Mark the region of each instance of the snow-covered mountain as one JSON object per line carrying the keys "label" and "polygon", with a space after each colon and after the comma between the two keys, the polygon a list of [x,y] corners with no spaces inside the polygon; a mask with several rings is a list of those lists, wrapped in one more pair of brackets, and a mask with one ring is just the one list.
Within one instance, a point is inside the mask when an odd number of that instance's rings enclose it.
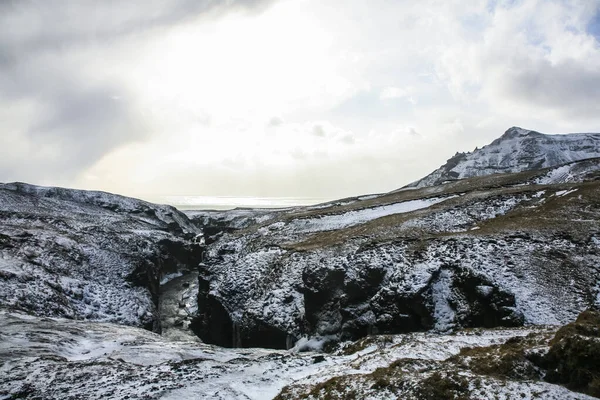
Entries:
{"label": "snow-covered mountain", "polygon": [[468,153],[457,153],[442,166],[425,177],[408,185],[417,188],[437,185],[447,181],[501,173],[512,173],[551,167],[586,159],[600,157],[600,133],[577,133],[557,135],[549,135],[516,127],[512,127],[501,136],[490,144]]}

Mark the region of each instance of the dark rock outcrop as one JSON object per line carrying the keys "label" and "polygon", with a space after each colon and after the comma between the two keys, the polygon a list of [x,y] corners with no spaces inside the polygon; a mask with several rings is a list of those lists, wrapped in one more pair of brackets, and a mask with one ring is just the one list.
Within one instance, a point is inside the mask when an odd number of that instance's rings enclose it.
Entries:
{"label": "dark rock outcrop", "polygon": [[[300,289],[305,312],[296,323],[298,330],[287,332],[275,324],[247,311],[235,314],[227,308],[228,299],[216,297],[210,286],[216,277],[208,275],[200,276],[200,288],[198,297],[199,311],[192,328],[200,338],[206,342],[228,347],[252,347],[287,348],[291,337],[297,332],[303,336],[318,336],[333,340],[355,340],[371,334],[384,334],[403,333],[436,329],[443,331],[461,327],[480,327],[521,326],[524,321],[523,315],[517,310],[514,295],[482,276],[464,267],[446,265],[433,272],[427,283],[419,290],[402,293],[392,290],[386,278],[387,271],[381,266],[365,264],[347,265],[343,263],[332,266],[325,262],[305,267],[302,272]],[[347,274],[351,270],[358,273]]]}
{"label": "dark rock outcrop", "polygon": [[224,306],[221,300],[210,293],[210,278],[200,275],[199,280],[198,303],[198,311],[189,328],[206,343],[218,345],[224,347],[256,347],[276,349],[288,349],[295,340],[286,332],[260,320],[244,315],[236,320],[231,317],[230,313]]}
{"label": "dark rock outcrop", "polygon": [[191,330],[206,343],[218,345],[224,347],[233,347],[233,324],[228,312],[223,306],[219,300],[210,293],[210,278],[203,275],[200,270],[199,278],[198,299],[198,310],[197,315],[192,321],[190,325]]}
{"label": "dark rock outcrop", "polygon": [[305,269],[302,274],[305,314],[307,325],[309,331],[319,335],[328,335],[338,333],[344,320],[341,311],[341,303],[343,302],[345,293],[344,288],[344,282],[345,272],[343,268],[328,268],[320,266]]}
{"label": "dark rock outcrop", "polygon": [[[382,284],[385,274],[382,269],[365,267],[358,268],[361,273],[356,279],[345,279],[344,269],[340,268],[330,269],[317,267],[303,271],[305,315],[307,322],[307,335],[338,335],[341,340],[355,340],[370,334],[386,334],[422,331],[436,328],[436,297],[442,295],[435,291],[446,290],[449,311],[455,314],[455,319],[449,322],[451,326],[470,327],[484,327],[519,326],[523,324],[523,315],[517,311],[514,296],[483,277],[463,268],[444,267],[433,273],[427,285],[418,292],[403,295],[387,290]],[[441,274],[447,274],[450,278],[446,288],[438,288]]]}
{"label": "dark rock outcrop", "polygon": [[547,371],[545,378],[548,382],[561,384],[572,390],[582,392],[600,398],[600,311],[595,309],[586,311],[579,315],[576,321],[561,328],[551,342],[550,349],[544,358],[542,365]]}
{"label": "dark rock outcrop", "polygon": [[521,326],[524,321],[523,315],[516,309],[515,296],[511,293],[498,287],[485,278],[469,270],[458,268],[454,276],[452,291],[454,297],[450,302],[451,307],[457,312],[457,323],[463,327],[484,327],[484,328]]}

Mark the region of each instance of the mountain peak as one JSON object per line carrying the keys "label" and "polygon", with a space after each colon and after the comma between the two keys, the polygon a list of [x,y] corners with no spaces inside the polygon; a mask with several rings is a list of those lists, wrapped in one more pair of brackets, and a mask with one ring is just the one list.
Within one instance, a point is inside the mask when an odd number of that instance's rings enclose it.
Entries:
{"label": "mountain peak", "polygon": [[548,135],[514,126],[506,131],[502,136],[480,149],[476,149],[471,153],[458,153],[447,161],[444,165],[422,179],[407,185],[407,187],[421,187],[438,185],[446,181],[502,173],[511,173],[557,166],[563,164],[590,158],[600,157],[600,133],[584,134],[578,133],[558,135]]}
{"label": "mountain peak", "polygon": [[514,137],[519,136],[524,136],[528,135],[532,131],[521,128],[521,127],[514,126],[510,128],[502,135],[505,136],[510,136]]}
{"label": "mountain peak", "polygon": [[523,137],[527,137],[537,135],[541,135],[540,133],[535,131],[522,128],[520,127],[514,126],[505,131],[505,132],[501,137],[497,139],[501,140],[518,138]]}

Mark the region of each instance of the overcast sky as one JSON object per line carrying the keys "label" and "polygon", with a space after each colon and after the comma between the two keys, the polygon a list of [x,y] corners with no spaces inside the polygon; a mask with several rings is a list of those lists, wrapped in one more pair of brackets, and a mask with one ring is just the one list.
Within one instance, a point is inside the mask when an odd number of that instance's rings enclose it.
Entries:
{"label": "overcast sky", "polygon": [[537,0],[479,1],[451,0],[429,1],[379,0],[109,0],[0,0],[0,180],[104,190],[133,196],[168,195],[303,196],[332,198],[393,190],[426,175],[458,151],[470,151],[493,140],[513,125],[548,133],[600,132],[600,0],[548,1]]}

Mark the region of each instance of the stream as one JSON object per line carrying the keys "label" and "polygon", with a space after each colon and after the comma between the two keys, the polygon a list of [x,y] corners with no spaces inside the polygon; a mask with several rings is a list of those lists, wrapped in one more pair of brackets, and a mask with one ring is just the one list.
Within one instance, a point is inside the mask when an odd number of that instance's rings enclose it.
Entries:
{"label": "stream", "polygon": [[181,276],[172,279],[161,286],[161,290],[159,304],[159,312],[162,332],[161,335],[167,339],[173,341],[183,341],[202,342],[189,328],[189,325],[192,317],[197,310],[198,278],[198,271],[190,271]]}

